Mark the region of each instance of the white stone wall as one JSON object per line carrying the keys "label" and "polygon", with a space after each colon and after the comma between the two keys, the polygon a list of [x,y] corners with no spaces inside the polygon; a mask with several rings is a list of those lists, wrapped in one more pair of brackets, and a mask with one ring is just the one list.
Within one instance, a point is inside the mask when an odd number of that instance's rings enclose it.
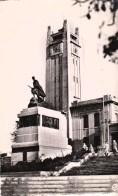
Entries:
{"label": "white stone wall", "polygon": [[39,111],[42,119],[42,115],[51,116],[49,117],[58,118],[59,120],[59,129],[50,128],[41,126],[38,126],[38,137],[39,145],[41,146],[59,148],[69,148],[68,144],[67,133],[67,129],[66,116],[61,114],[62,113],[57,111],[51,110],[53,111],[43,108],[40,107]]}
{"label": "white stone wall", "polygon": [[66,148],[58,148],[60,147],[56,148],[52,146],[53,147],[44,146],[40,146],[39,157],[40,158],[43,160],[43,159],[50,158],[62,157],[66,155],[71,153],[71,147],[69,148],[70,147]]}
{"label": "white stone wall", "polygon": [[11,162],[13,165],[20,161],[23,161],[23,153],[22,152],[18,152],[16,153],[12,153],[11,156]]}
{"label": "white stone wall", "polygon": [[38,141],[38,127],[36,126],[31,126],[29,127],[24,127],[20,128],[17,130],[16,143],[32,142]]}
{"label": "white stone wall", "polygon": [[31,161],[39,159],[38,158],[38,151],[34,152],[36,151],[32,152],[27,152],[27,161]]}

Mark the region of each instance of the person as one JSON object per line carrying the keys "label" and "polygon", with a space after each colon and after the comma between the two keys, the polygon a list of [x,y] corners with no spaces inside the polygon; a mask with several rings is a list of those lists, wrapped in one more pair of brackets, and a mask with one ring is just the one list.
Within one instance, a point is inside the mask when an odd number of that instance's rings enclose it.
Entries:
{"label": "person", "polygon": [[88,151],[88,148],[86,144],[84,142],[83,147],[83,149],[86,151]]}
{"label": "person", "polygon": [[105,144],[105,155],[108,156],[109,154],[109,145],[107,141]]}
{"label": "person", "polygon": [[43,101],[45,96],[46,98],[46,96],[41,86],[38,81],[38,79],[37,81],[33,75],[32,80],[33,78],[33,84],[32,93],[34,96],[34,98],[36,93],[37,96],[39,100],[40,96]]}
{"label": "person", "polygon": [[89,149],[89,150],[91,153],[95,153],[94,149],[91,143]]}
{"label": "person", "polygon": [[116,140],[113,140],[113,152],[116,153],[118,152],[117,144]]}

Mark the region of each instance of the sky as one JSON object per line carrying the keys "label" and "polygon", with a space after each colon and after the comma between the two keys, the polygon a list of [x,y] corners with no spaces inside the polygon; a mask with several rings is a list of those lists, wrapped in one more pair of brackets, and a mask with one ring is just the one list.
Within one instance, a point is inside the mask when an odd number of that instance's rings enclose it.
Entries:
{"label": "sky", "polygon": [[51,26],[53,32],[55,32],[62,28],[63,20],[67,19],[68,22],[76,27],[79,27],[80,35],[80,41],[82,48],[82,53],[83,63],[81,66],[81,70],[82,100],[100,97],[104,94],[110,94],[118,96],[118,86],[116,85],[117,81],[118,66],[109,62],[108,59],[103,59],[101,51],[102,49],[102,45],[106,38],[103,40],[98,40],[98,28],[103,18],[108,16],[94,14],[93,20],[89,21],[83,16],[85,13],[85,6],[82,10],[78,5],[72,6],[74,1],[70,0],[10,0],[1,2],[0,3],[0,64],[1,68],[0,75],[0,84],[1,88],[0,105],[1,110],[0,115],[1,122],[0,123],[0,152],[11,152],[11,146],[12,142],[10,133],[14,132],[15,122],[17,119],[17,115],[22,110],[27,107],[32,96],[28,85],[32,86],[32,76],[36,76],[45,91],[45,77],[46,55],[46,45],[47,27]]}

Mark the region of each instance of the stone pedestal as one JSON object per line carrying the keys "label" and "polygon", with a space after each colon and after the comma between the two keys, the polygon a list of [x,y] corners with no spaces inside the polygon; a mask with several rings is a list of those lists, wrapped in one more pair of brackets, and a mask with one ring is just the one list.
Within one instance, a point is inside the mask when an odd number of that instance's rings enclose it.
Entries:
{"label": "stone pedestal", "polygon": [[105,148],[101,146],[98,148],[98,157],[102,157],[105,156]]}
{"label": "stone pedestal", "polygon": [[67,127],[66,116],[62,114],[58,111],[53,110],[38,106],[34,107],[33,107],[25,109],[19,114],[18,115],[19,120],[18,123],[19,128],[17,130],[16,142],[12,145],[12,164],[16,164],[19,161],[30,161],[37,160],[41,158],[44,159],[49,157],[53,158],[57,156],[62,156],[71,153],[72,149],[72,147],[68,144],[67,131]]}

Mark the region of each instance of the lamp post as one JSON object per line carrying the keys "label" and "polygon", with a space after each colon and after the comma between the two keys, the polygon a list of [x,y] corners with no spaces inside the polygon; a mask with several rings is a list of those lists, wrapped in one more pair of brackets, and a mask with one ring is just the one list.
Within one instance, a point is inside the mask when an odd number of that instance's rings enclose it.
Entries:
{"label": "lamp post", "polygon": [[109,121],[107,119],[107,126],[108,138],[108,144],[110,145],[109,132]]}
{"label": "lamp post", "polygon": [[103,146],[105,146],[105,124],[104,111],[104,94],[103,96]]}

